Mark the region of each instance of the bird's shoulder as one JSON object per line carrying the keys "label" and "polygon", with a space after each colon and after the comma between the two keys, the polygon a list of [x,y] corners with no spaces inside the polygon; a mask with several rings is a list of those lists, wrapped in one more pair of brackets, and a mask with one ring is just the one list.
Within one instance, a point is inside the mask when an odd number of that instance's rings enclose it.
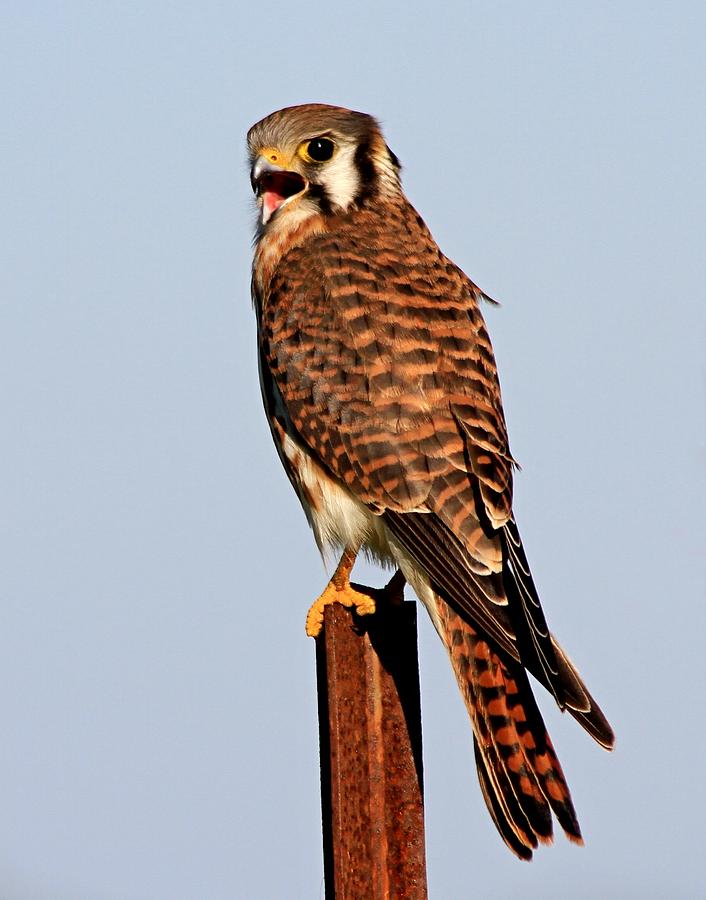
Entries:
{"label": "bird's shoulder", "polygon": [[402,197],[398,202],[362,208],[351,213],[331,218],[326,229],[312,234],[288,248],[279,259],[267,286],[266,297],[275,303],[279,312],[303,302],[308,308],[319,303],[344,308],[352,302],[377,311],[382,307],[392,316],[414,309],[423,310],[427,319],[454,322],[456,335],[483,330],[483,322],[479,307],[480,301],[488,298],[459,267],[442,252],[420,214]]}

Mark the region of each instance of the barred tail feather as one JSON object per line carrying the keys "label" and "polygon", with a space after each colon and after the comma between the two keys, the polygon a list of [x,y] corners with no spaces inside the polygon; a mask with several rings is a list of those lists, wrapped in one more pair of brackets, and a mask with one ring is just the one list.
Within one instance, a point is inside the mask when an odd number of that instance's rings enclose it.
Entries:
{"label": "barred tail feather", "polygon": [[498,655],[485,640],[441,599],[437,598],[438,617],[456,676],[473,724],[475,755],[481,789],[490,813],[503,840],[518,857],[529,860],[538,844],[551,842],[553,838],[552,811],[571,841],[583,842],[567,784],[535,701],[525,672],[521,664]]}

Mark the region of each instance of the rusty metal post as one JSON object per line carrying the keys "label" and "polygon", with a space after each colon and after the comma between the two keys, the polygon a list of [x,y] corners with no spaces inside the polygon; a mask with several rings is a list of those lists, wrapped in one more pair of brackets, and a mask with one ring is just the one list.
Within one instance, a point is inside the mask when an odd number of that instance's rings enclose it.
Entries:
{"label": "rusty metal post", "polygon": [[325,890],[325,900],[427,900],[424,833],[421,726],[415,603],[378,604],[378,613],[362,618],[337,603],[325,609],[324,628],[317,641],[317,665]]}

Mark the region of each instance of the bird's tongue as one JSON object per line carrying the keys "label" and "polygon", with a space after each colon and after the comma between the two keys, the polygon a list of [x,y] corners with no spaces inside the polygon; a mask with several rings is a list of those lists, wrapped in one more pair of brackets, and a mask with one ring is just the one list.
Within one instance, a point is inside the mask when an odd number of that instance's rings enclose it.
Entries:
{"label": "bird's tongue", "polygon": [[263,208],[264,220],[267,221],[271,216],[282,204],[285,201],[286,197],[273,190],[267,190],[262,193],[263,203]]}

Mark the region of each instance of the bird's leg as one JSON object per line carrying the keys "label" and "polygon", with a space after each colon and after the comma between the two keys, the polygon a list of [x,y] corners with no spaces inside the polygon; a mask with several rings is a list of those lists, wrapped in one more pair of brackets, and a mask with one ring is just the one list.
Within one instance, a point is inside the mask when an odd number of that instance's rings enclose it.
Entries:
{"label": "bird's leg", "polygon": [[354,606],[358,615],[367,615],[375,613],[377,602],[383,600],[398,605],[404,601],[404,588],[406,581],[402,572],[398,569],[386,585],[380,589],[376,589],[357,584],[351,584],[349,579],[358,551],[348,547],[344,552],[334,573],[325,589],[309,610],[306,622],[306,632],[308,636],[317,637],[323,626],[324,609],[326,605],[337,602],[347,607]]}
{"label": "bird's leg", "polygon": [[349,577],[359,549],[346,548],[343,553],[338,565],[327,586],[308,611],[306,622],[306,634],[311,637],[317,637],[323,626],[323,619],[325,606],[332,603],[339,603],[347,607],[353,606],[359,615],[374,614],[376,607],[374,591],[367,589],[370,593],[365,593],[350,584]]}

